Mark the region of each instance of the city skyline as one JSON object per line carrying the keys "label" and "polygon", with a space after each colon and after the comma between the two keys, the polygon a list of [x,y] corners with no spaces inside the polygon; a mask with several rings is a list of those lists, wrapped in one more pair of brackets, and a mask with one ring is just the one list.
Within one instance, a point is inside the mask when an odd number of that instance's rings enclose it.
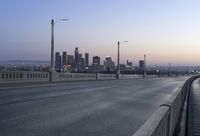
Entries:
{"label": "city skyline", "polygon": [[90,58],[97,55],[104,59],[107,56],[111,56],[116,63],[117,57],[117,41],[129,40],[129,42],[120,46],[121,63],[126,63],[126,59],[136,62],[143,59],[143,54],[153,54],[147,58],[147,63],[152,64],[157,64],[166,65],[170,63],[177,65],[199,65],[200,54],[197,52],[200,51],[200,26],[199,28],[200,20],[198,17],[200,2],[196,0],[193,0],[189,2],[184,0],[168,1],[164,1],[152,0],[151,2],[147,0],[137,1],[126,0],[94,1],[89,0],[83,1],[78,0],[76,1],[62,1],[46,1],[48,0],[41,1],[37,0],[33,1],[27,1],[19,2],[14,0],[10,1],[2,0],[0,8],[0,14],[2,18],[0,29],[1,29],[0,44],[0,61],[19,59],[38,60],[50,60],[50,21],[52,18],[56,20],[63,18],[69,18],[70,20],[66,22],[59,22],[55,27],[55,52],[67,51],[69,54],[73,54],[74,47],[79,47],[82,52],[87,52],[90,54]]}

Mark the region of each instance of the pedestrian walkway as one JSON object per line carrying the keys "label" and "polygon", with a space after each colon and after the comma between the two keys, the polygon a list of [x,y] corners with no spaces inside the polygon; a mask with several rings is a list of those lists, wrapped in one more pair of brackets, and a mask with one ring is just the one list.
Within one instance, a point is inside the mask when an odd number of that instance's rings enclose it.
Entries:
{"label": "pedestrian walkway", "polygon": [[192,84],[191,89],[189,101],[189,115],[188,122],[189,120],[188,125],[188,136],[200,136],[200,79],[198,79]]}

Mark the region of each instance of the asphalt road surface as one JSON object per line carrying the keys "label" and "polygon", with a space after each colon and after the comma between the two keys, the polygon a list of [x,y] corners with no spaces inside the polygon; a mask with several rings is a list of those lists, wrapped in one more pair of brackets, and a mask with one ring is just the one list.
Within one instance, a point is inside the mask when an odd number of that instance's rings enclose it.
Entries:
{"label": "asphalt road surface", "polygon": [[58,83],[33,85],[13,86],[4,86],[0,88],[0,136],[131,136],[158,108],[160,104],[171,96],[170,94],[183,84],[187,78],[183,77],[181,78],[166,78],[123,80],[90,81],[80,82]]}

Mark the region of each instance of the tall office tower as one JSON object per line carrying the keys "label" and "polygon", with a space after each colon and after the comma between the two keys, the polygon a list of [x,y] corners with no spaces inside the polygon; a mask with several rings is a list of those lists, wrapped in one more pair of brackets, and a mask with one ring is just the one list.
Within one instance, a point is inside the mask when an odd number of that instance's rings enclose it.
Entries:
{"label": "tall office tower", "polygon": [[133,69],[133,63],[131,61],[130,63],[128,59],[127,61],[126,71],[127,70],[128,71],[132,71]]}
{"label": "tall office tower", "polygon": [[93,59],[93,65],[100,66],[100,57],[98,56],[94,56]]}
{"label": "tall office tower", "polygon": [[72,69],[74,66],[74,56],[72,55],[67,55],[68,57],[68,65],[71,65]]}
{"label": "tall office tower", "polygon": [[131,68],[133,63],[131,61],[130,63],[128,59],[127,62],[127,66],[131,66]]}
{"label": "tall office tower", "polygon": [[85,62],[84,58],[81,57],[79,61],[79,71],[84,71],[85,69]]}
{"label": "tall office tower", "polygon": [[145,60],[140,60],[139,63],[139,71],[144,71],[145,66],[144,61]]}
{"label": "tall office tower", "polygon": [[78,46],[77,48],[76,46],[74,55],[75,57],[75,68],[78,69],[79,65],[79,55]]}
{"label": "tall office tower", "polygon": [[82,57],[82,54],[80,52],[78,55],[78,61],[79,63]]}
{"label": "tall office tower", "polygon": [[104,67],[106,71],[114,71],[115,69],[114,62],[112,61],[112,57],[106,56],[104,63]]}
{"label": "tall office tower", "polygon": [[62,66],[67,65],[67,52],[63,52],[62,59],[62,65],[64,65]]}
{"label": "tall office tower", "polygon": [[100,70],[100,57],[98,56],[94,56],[93,58],[92,67],[91,65],[91,70],[94,72],[99,72]]}
{"label": "tall office tower", "polygon": [[89,65],[89,54],[87,53],[85,53],[85,67],[88,67]]}
{"label": "tall office tower", "polygon": [[59,52],[56,52],[55,57],[55,66],[56,70],[60,70],[61,66],[61,57]]}
{"label": "tall office tower", "polygon": [[78,60],[78,71],[84,71],[85,69],[85,62],[84,58],[83,58],[81,53],[79,53]]}

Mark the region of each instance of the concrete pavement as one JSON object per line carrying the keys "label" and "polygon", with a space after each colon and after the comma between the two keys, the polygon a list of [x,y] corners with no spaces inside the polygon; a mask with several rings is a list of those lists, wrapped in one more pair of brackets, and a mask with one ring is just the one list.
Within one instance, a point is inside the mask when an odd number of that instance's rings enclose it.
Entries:
{"label": "concrete pavement", "polygon": [[188,127],[189,133],[188,131],[189,136],[199,136],[200,134],[200,79],[196,79],[192,85],[189,99],[189,123],[188,121],[189,125],[189,129]]}
{"label": "concrete pavement", "polygon": [[123,80],[92,81],[63,83],[45,84],[26,86],[10,86],[12,87],[6,86],[0,88],[0,135],[5,136],[74,136],[82,135],[87,136],[130,136],[149,118],[162,102],[168,99],[171,93],[184,83],[187,78],[166,78]]}

